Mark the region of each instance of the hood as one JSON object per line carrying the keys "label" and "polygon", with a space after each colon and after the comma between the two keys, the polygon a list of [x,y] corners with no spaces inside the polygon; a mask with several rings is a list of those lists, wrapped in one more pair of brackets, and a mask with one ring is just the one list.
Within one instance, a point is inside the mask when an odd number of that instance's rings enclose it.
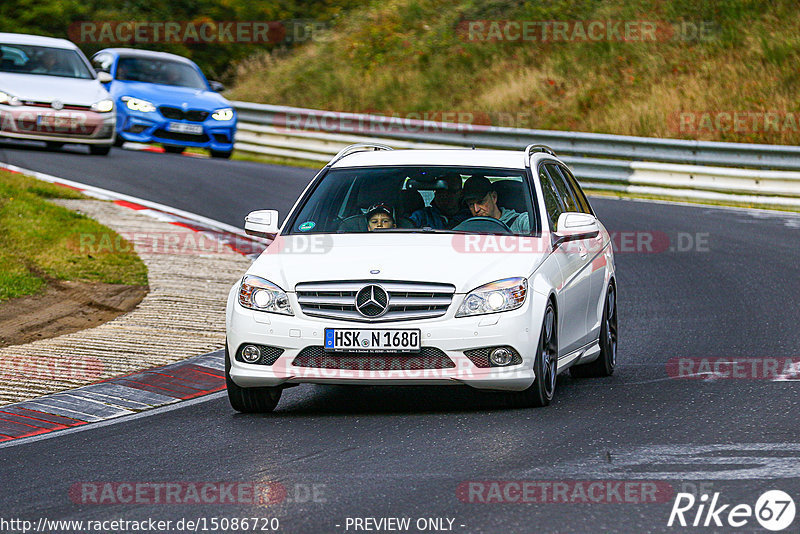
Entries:
{"label": "hood", "polygon": [[25,100],[40,102],[51,102],[57,99],[68,105],[76,105],[89,106],[101,100],[109,98],[109,94],[97,79],[80,79],[55,76],[8,73],[2,72],[0,76],[0,90]]}
{"label": "hood", "polygon": [[157,106],[166,105],[181,108],[185,103],[188,109],[199,109],[209,111],[232,106],[228,100],[218,93],[208,90],[202,90],[184,87],[139,82],[116,81],[112,83],[112,92],[116,98],[124,96],[129,96],[146,100]]}
{"label": "hood", "polygon": [[[440,282],[456,285],[456,293],[465,293],[486,283],[510,277],[529,277],[548,254],[539,251],[543,247],[541,238],[506,236],[469,236],[449,234],[426,235],[416,234],[328,234],[279,236],[253,264],[247,273],[272,281],[286,291],[294,292],[296,283],[332,280],[387,280]],[[372,270],[379,270],[379,274],[371,274]],[[465,238],[474,240],[465,243]]]}

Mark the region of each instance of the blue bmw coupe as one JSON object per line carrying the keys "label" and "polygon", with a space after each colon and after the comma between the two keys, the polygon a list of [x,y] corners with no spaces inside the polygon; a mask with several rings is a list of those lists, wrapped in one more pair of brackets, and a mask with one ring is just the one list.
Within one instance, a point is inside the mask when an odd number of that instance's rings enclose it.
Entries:
{"label": "blue bmw coupe", "polygon": [[162,144],[167,152],[180,153],[187,147],[206,148],[212,157],[229,158],[232,153],[237,120],[236,112],[230,102],[218,93],[224,89],[220,83],[207,80],[197,65],[188,59],[173,54],[133,49],[105,49],[95,54],[91,60],[96,69],[111,74],[114,80],[105,84],[116,105],[117,113],[117,143],[120,147],[124,141]]}

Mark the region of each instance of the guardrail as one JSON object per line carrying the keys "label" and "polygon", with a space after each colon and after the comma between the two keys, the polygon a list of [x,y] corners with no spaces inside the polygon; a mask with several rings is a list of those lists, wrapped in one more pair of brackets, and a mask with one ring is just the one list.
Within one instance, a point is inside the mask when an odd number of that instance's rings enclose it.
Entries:
{"label": "guardrail", "polygon": [[235,146],[237,150],[276,157],[326,163],[343,147],[351,143],[372,142],[388,144],[396,148],[438,148],[471,147],[521,150],[530,143],[547,144],[570,166],[585,188],[704,200],[720,200],[772,205],[800,207],[800,147],[792,146],[707,142],[543,130],[533,130],[453,123],[447,123],[373,115],[335,112],[240,102],[233,102],[240,117]]}

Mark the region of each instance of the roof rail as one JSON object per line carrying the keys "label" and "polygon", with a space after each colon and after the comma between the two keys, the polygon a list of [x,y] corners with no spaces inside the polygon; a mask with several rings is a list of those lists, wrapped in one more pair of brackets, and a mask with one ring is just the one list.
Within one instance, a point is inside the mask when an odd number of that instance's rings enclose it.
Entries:
{"label": "roof rail", "polygon": [[328,166],[331,166],[348,155],[358,152],[372,150],[376,151],[381,150],[393,150],[393,148],[386,145],[374,143],[359,143],[350,145],[340,150],[328,164]]}
{"label": "roof rail", "polygon": [[541,152],[546,153],[555,157],[556,155],[554,151],[549,147],[545,145],[541,144],[530,144],[525,148],[524,155],[526,168],[530,168],[530,158],[534,152]]}

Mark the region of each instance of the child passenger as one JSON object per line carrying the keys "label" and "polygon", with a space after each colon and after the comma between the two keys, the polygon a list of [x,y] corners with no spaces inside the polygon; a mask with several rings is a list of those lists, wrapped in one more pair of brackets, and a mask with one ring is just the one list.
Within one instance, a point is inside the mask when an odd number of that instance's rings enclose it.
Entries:
{"label": "child passenger", "polygon": [[394,210],[385,204],[377,204],[368,209],[366,215],[366,219],[369,231],[373,231],[376,229],[383,229],[396,228],[394,213]]}

